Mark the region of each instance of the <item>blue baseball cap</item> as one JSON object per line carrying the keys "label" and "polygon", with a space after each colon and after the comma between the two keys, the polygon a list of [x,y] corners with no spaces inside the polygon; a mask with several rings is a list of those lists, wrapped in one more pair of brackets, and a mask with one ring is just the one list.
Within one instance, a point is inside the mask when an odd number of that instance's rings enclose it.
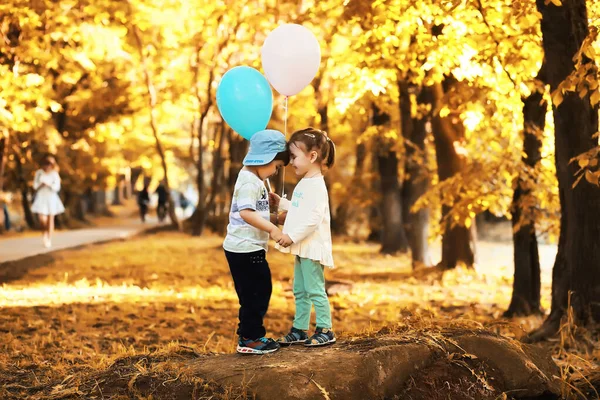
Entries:
{"label": "blue baseball cap", "polygon": [[267,129],[258,132],[253,135],[250,140],[250,147],[248,152],[243,161],[243,166],[259,166],[269,164],[275,158],[277,154],[286,150],[286,142],[285,137],[280,131]]}

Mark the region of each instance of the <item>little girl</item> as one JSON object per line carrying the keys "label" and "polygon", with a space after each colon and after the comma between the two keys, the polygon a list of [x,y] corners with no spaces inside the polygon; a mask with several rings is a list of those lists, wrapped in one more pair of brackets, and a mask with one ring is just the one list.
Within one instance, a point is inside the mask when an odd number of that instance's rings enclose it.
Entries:
{"label": "little girl", "polygon": [[43,243],[46,248],[51,247],[51,238],[54,227],[54,216],[65,211],[64,207],[58,195],[61,185],[61,180],[57,171],[56,162],[53,156],[49,155],[44,158],[42,168],[36,171],[33,186],[34,190],[36,190],[35,199],[32,205],[31,210],[39,215],[39,218],[43,232]]}
{"label": "little girl", "polygon": [[[297,176],[302,177],[294,190],[291,201],[279,198],[275,193],[271,195],[273,202],[283,210],[287,210],[283,231],[283,236],[275,246],[281,251],[295,255],[293,289],[296,310],[292,327],[289,333],[277,341],[282,345],[301,344],[308,346],[320,346],[334,343],[336,339],[332,329],[331,311],[325,288],[324,267],[333,267],[332,244],[330,226],[330,213],[327,188],[323,177],[323,169],[332,167],[335,160],[335,146],[325,132],[312,128],[307,128],[294,133],[289,140],[290,162]],[[309,327],[311,308],[314,303],[316,318],[316,331],[309,339],[307,332]]]}

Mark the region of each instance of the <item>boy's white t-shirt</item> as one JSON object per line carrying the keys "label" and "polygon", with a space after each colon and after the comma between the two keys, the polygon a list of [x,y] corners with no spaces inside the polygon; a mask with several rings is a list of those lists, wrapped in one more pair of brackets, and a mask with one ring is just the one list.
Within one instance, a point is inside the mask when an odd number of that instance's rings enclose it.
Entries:
{"label": "boy's white t-shirt", "polygon": [[283,234],[288,234],[294,243],[290,247],[284,248],[276,244],[276,248],[282,252],[289,253],[316,261],[325,266],[333,268],[332,243],[330,225],[330,214],[328,194],[323,176],[301,179],[295,188],[291,200],[280,199],[280,209],[288,211],[283,230]]}
{"label": "boy's white t-shirt", "polygon": [[269,233],[261,230],[252,226],[243,220],[240,215],[240,211],[247,209],[256,211],[260,216],[268,221],[270,221],[268,193],[263,181],[250,171],[241,170],[238,175],[235,186],[232,201],[229,217],[229,223],[227,229],[227,233],[222,247],[229,252],[240,253],[248,253],[263,250],[267,251],[268,247]]}

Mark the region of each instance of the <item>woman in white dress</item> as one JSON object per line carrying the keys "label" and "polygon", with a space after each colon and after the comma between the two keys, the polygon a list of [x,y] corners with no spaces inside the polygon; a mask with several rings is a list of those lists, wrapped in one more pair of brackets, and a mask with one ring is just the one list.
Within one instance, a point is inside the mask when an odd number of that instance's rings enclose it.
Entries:
{"label": "woman in white dress", "polygon": [[53,156],[46,156],[42,164],[42,168],[36,171],[33,186],[36,191],[35,199],[32,206],[32,211],[38,214],[43,232],[43,243],[46,248],[51,247],[51,238],[54,228],[54,216],[58,214],[63,213],[65,209],[58,195],[61,185],[61,181],[57,169],[56,162]]}

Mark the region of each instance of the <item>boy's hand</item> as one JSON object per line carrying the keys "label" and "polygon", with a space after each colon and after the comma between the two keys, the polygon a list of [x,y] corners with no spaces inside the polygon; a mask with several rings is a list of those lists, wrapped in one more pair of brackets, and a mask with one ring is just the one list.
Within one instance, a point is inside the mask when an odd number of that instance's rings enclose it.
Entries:
{"label": "boy's hand", "polygon": [[275,193],[271,192],[269,192],[269,203],[273,205],[275,208],[276,209],[279,205],[280,200],[280,196]]}
{"label": "boy's hand", "polygon": [[277,242],[279,242],[281,239],[283,235],[282,231],[278,227],[274,227],[269,233],[270,233],[270,237]]}
{"label": "boy's hand", "polygon": [[289,235],[285,234],[284,234],[278,242],[279,245],[285,248],[289,247],[293,242]]}

